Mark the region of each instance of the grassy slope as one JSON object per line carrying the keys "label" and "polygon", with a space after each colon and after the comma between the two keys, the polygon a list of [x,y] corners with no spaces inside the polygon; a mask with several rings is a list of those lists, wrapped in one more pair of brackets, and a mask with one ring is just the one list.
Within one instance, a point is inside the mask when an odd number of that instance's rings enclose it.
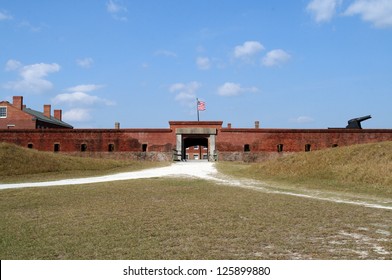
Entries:
{"label": "grassy slope", "polygon": [[242,164],[222,163],[218,166],[221,171],[239,176],[261,180],[274,181],[304,186],[310,188],[317,188],[337,191],[361,193],[387,197],[392,198],[392,142],[358,145],[330,149],[305,153],[292,154],[278,159],[255,164]]}
{"label": "grassy slope", "polygon": [[85,158],[70,156],[48,152],[41,152],[36,150],[23,148],[12,144],[4,143],[0,143],[0,182],[32,181],[41,180],[43,176],[45,180],[73,177],[92,176],[99,174],[110,173],[125,170],[129,171],[134,170],[162,165],[162,163],[126,161],[101,159]]}

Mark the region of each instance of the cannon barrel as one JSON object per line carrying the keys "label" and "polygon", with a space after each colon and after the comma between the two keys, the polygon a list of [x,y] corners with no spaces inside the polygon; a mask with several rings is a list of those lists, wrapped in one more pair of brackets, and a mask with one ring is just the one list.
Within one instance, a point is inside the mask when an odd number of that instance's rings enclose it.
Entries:
{"label": "cannon barrel", "polygon": [[371,115],[366,115],[368,116],[365,116],[357,118],[352,119],[348,121],[348,125],[345,127],[348,128],[360,129],[362,128],[361,126],[361,122],[367,120],[371,118]]}
{"label": "cannon barrel", "polygon": [[371,115],[366,115],[368,116],[365,116],[357,118],[352,119],[347,122],[356,121],[357,121],[361,122],[367,120],[371,118]]}

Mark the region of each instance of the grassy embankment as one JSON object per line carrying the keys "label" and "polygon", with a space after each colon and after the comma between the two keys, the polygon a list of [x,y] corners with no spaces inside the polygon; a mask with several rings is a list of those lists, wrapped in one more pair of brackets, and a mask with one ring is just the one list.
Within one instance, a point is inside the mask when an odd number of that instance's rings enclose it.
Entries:
{"label": "grassy embankment", "polygon": [[52,153],[53,152],[41,152],[36,150],[24,148],[11,144],[5,143],[0,143],[0,183],[40,181],[45,181],[69,178],[95,176],[119,172],[132,171],[152,167],[162,166],[168,163],[149,162],[143,161],[131,161],[85,158]]}
{"label": "grassy embankment", "polygon": [[293,154],[261,163],[250,164],[238,163],[219,163],[218,168],[222,172],[235,176],[255,179],[265,181],[273,184],[275,183],[307,188],[370,195],[392,198],[392,142],[377,143],[335,148],[305,153],[306,152]]}

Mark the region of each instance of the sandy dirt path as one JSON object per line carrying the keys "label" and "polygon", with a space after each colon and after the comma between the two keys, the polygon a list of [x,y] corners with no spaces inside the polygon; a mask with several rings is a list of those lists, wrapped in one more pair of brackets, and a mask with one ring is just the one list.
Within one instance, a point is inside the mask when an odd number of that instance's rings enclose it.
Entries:
{"label": "sandy dirt path", "polygon": [[37,187],[61,186],[68,185],[75,185],[97,183],[126,180],[139,179],[162,177],[195,177],[209,180],[213,180],[218,172],[217,171],[212,162],[178,162],[165,167],[147,169],[138,171],[128,172],[95,177],[68,179],[44,182],[26,183],[4,184],[0,184],[0,189],[16,188]]}
{"label": "sandy dirt path", "polygon": [[174,163],[169,166],[158,168],[147,169],[139,171],[121,173],[103,176],[85,178],[69,179],[45,182],[6,184],[0,184],[0,189],[22,188],[33,187],[44,187],[87,184],[127,180],[163,177],[190,177],[214,181],[217,183],[233,187],[237,187],[270,193],[286,195],[319,200],[328,201],[336,203],[342,203],[374,208],[392,210],[392,200],[350,195],[345,195],[338,193],[311,190],[307,189],[302,189],[286,188],[279,186],[268,184],[258,181],[234,178],[219,173],[212,162],[196,161],[190,161],[188,162],[182,162]]}

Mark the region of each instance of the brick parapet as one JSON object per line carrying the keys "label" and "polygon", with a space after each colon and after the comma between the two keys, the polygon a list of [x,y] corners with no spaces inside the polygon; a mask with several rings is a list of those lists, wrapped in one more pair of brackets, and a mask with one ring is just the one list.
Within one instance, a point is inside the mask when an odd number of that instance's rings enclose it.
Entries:
{"label": "brick parapet", "polygon": [[[227,160],[238,159],[248,161],[273,157],[279,154],[309,150],[318,150],[338,146],[344,146],[385,141],[392,141],[392,129],[290,129],[248,128],[221,128],[222,122],[174,122],[170,122],[170,128],[159,129],[149,128],[114,129],[8,129],[0,130],[0,142],[8,142],[45,151],[54,151],[56,144],[59,152],[74,153],[81,153],[86,156],[90,154],[96,156],[101,153],[107,157],[117,157],[112,153],[124,153],[121,157],[142,158],[149,154],[148,158],[170,158],[170,155],[176,147],[176,131],[180,128],[213,128],[216,133],[215,137],[216,147],[220,159]],[[195,135],[195,145],[202,145],[210,135],[200,135],[199,140]]]}
{"label": "brick parapet", "polygon": [[307,148],[311,150],[316,150],[339,146],[387,141],[392,141],[392,129],[299,129],[244,129],[222,128],[217,136],[217,150],[228,152],[243,152],[247,149],[252,152],[276,152],[280,150],[283,152],[296,152],[305,151]]}
{"label": "brick parapet", "polygon": [[392,133],[392,129],[347,129],[343,128],[325,129],[296,129],[274,128],[257,128],[259,129],[253,128],[221,128],[220,131],[222,132],[226,132],[257,133],[329,133],[327,134],[334,133],[362,133],[360,134],[367,133]]}
{"label": "brick parapet", "polygon": [[26,147],[32,147],[38,150],[49,151],[54,151],[56,144],[59,152],[109,152],[142,152],[143,150],[150,152],[171,152],[175,143],[175,137],[171,129],[77,129],[50,129],[30,130],[0,130],[0,141],[14,143]]}

